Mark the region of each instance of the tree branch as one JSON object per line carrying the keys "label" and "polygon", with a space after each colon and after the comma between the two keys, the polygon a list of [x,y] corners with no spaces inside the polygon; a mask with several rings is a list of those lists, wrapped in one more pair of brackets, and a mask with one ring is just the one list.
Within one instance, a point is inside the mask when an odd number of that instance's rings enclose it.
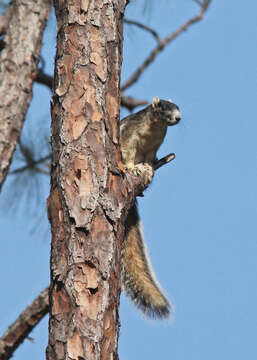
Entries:
{"label": "tree branch", "polygon": [[201,20],[202,19],[204,14],[207,10],[211,2],[211,0],[206,0],[202,3],[200,12],[194,17],[190,19],[186,22],[174,32],[172,33],[163,40],[161,40],[159,44],[156,46],[145,60],[134,73],[123,85],[121,88],[122,92],[136,82],[148,66],[154,61],[156,57],[168,44],[174,40],[181,34],[187,30],[191,25]]}
{"label": "tree branch", "polygon": [[194,2],[195,2],[200,6],[202,7],[202,4],[200,0],[194,0]]}
{"label": "tree branch", "polygon": [[38,69],[38,71],[37,75],[35,79],[35,81],[48,87],[52,92],[53,78],[53,77],[44,73],[42,69]]}
{"label": "tree branch", "polygon": [[0,360],[6,360],[10,358],[21,343],[22,343],[32,330],[48,312],[49,310],[48,287],[39,294],[39,295],[21,314],[17,319],[8,329],[5,333],[0,339]]}
{"label": "tree branch", "polygon": [[126,107],[131,113],[134,109],[135,108],[139,106],[146,105],[149,103],[149,102],[145,100],[141,100],[137,99],[134,98],[129,96],[125,96],[123,93],[121,96],[121,106]]}
{"label": "tree branch", "polygon": [[47,175],[50,175],[50,172],[47,172],[43,169],[36,167],[36,165],[43,163],[48,160],[50,160],[52,155],[50,154],[47,155],[37,160],[31,159],[33,160],[28,161],[27,164],[10,172],[9,174],[11,175],[15,174],[20,173],[26,170],[34,170]]}
{"label": "tree branch", "polygon": [[211,2],[211,0],[206,0],[201,2],[202,10],[203,13],[206,12]]}
{"label": "tree branch", "polygon": [[152,28],[141,23],[133,20],[127,19],[125,17],[124,22],[124,23],[134,25],[142,29],[148,31],[146,32],[150,32],[159,44],[161,43],[161,39],[156,31],[152,29]]}
{"label": "tree branch", "polygon": [[173,153],[171,153],[169,154],[164,157],[160,159],[155,162],[153,168],[154,166],[154,170],[156,170],[163,166],[164,165],[168,164],[171,161],[175,159],[175,154]]}

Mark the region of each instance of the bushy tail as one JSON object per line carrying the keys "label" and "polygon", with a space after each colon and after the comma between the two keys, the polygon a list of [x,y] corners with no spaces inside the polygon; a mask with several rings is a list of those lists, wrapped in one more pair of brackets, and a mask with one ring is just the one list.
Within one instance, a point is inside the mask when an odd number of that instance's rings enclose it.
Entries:
{"label": "bushy tail", "polygon": [[153,271],[144,240],[136,203],[135,203],[129,212],[125,226],[125,235],[122,250],[122,281],[123,289],[132,300],[136,306],[140,308],[145,314],[151,317],[166,318],[170,315],[171,306],[169,302],[165,297],[157,280]]}

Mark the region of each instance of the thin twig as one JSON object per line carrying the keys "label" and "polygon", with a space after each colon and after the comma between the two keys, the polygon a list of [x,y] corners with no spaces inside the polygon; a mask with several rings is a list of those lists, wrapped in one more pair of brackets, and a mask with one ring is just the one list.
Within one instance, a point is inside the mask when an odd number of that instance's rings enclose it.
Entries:
{"label": "thin twig", "polygon": [[146,105],[149,103],[149,102],[145,100],[141,100],[133,98],[134,97],[126,96],[122,94],[121,97],[121,106],[126,107],[131,113],[134,109],[135,108],[139,106]]}
{"label": "thin twig", "polygon": [[194,2],[195,2],[200,6],[202,7],[203,4],[202,3],[200,0],[194,0]]}
{"label": "thin twig", "polygon": [[137,26],[138,27],[151,33],[156,40],[159,44],[161,43],[161,39],[156,31],[154,30],[150,27],[139,22],[133,20],[127,19],[125,17],[124,22],[125,23]]}
{"label": "thin twig", "polygon": [[8,360],[12,356],[14,352],[18,347],[26,338],[33,329],[48,312],[49,310],[49,300],[48,295],[49,289],[47,288],[41,292],[37,298],[26,308],[12,325],[11,325],[0,339],[0,360]]}
{"label": "thin twig", "polygon": [[22,143],[21,139],[19,139],[19,145],[21,153],[22,154],[24,158],[26,163],[29,165],[34,163],[33,152],[34,151],[27,146]]}
{"label": "thin twig", "polygon": [[211,2],[211,0],[206,0],[202,3],[200,12],[194,17],[190,19],[186,22],[174,32],[172,33],[163,40],[156,46],[145,60],[134,73],[123,85],[121,88],[122,92],[123,91],[129,87],[137,81],[141,75],[150,64],[154,61],[156,57],[168,44],[174,40],[181,34],[187,30],[191,25],[201,20],[202,19],[204,14],[207,10]]}
{"label": "thin twig", "polygon": [[206,12],[206,11],[208,8],[211,2],[211,0],[206,0],[202,2],[202,11],[203,13]]}
{"label": "thin twig", "polygon": [[[34,171],[44,175],[49,176],[50,176],[50,170],[46,170],[38,167],[35,167]],[[48,167],[46,163],[45,165]]]}
{"label": "thin twig", "polygon": [[8,173],[14,175],[15,174],[20,173],[26,170],[30,169],[34,169],[39,172],[46,174],[45,173],[43,169],[38,170],[40,169],[35,166],[36,165],[37,165],[51,159],[52,154],[49,154],[37,160],[33,160],[25,165],[21,167],[10,172]]}

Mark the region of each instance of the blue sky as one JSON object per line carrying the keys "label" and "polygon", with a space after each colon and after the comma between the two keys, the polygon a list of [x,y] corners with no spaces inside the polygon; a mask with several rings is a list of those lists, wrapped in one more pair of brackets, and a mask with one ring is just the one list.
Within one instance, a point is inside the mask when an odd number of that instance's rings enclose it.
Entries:
{"label": "blue sky", "polygon": [[[243,2],[238,0],[230,1],[214,0],[204,20],[194,25],[167,48],[147,70],[138,83],[129,89],[127,94],[150,101],[155,95],[165,99],[172,98],[180,107],[184,119],[178,126],[170,128],[158,156],[163,156],[170,152],[176,152],[175,161],[157,171],[153,183],[140,201],[140,212],[143,220],[145,236],[154,268],[159,280],[176,309],[174,320],[170,322],[147,320],[122,294],[121,301],[121,328],[119,351],[121,359],[154,359],[158,358],[182,360],[223,359],[257,359],[257,330],[257,220],[257,107],[256,102],[257,88],[256,63],[257,3],[253,1]],[[4,330],[49,282],[49,229],[44,211],[46,198],[48,194],[48,181],[46,177],[40,181],[41,193],[35,203],[34,191],[28,179],[23,179],[23,188],[19,183],[12,187],[9,179],[4,188],[1,203],[1,255],[0,268],[2,283],[0,302],[0,333]],[[189,0],[163,0],[139,7],[137,1],[132,1],[127,10],[127,17],[139,20],[153,27],[164,37],[197,11],[196,2]],[[128,77],[155,45],[150,35],[135,28],[125,26],[123,80]],[[24,131],[27,137],[33,136],[37,145],[39,132],[49,133],[49,111],[50,91],[36,84],[34,99]],[[47,340],[47,318],[33,332],[34,343],[27,341],[15,352],[14,359],[44,359]],[[46,69],[50,73],[53,68],[55,45],[54,25],[52,19],[44,40],[44,56],[47,61]],[[19,206],[6,211],[9,207],[18,202]]]}

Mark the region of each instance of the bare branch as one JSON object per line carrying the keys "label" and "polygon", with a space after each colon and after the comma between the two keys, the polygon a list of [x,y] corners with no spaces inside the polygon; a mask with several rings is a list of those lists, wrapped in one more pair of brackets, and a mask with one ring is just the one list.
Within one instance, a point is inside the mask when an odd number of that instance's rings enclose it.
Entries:
{"label": "bare branch", "polygon": [[39,69],[37,75],[35,79],[35,81],[39,83],[47,86],[52,92],[53,78],[53,77],[44,73],[42,69]]}
{"label": "bare branch", "polygon": [[135,107],[141,106],[143,105],[147,105],[149,102],[145,100],[139,100],[129,96],[124,96],[126,95],[121,94],[121,106],[125,107],[131,112],[133,111]]}
{"label": "bare branch", "polygon": [[174,32],[172,33],[163,40],[156,46],[145,60],[134,73],[123,85],[121,88],[122,92],[123,91],[129,87],[137,81],[141,75],[150,64],[154,61],[156,57],[168,44],[174,40],[181,34],[187,30],[191,25],[201,20],[202,19],[204,14],[207,10],[211,2],[211,0],[205,0],[202,4],[200,12],[194,17],[190,19],[186,22]]}
{"label": "bare branch", "polygon": [[12,325],[8,329],[5,333],[0,339],[0,360],[6,360],[10,358],[21,343],[22,343],[32,330],[49,311],[49,302],[48,293],[49,289],[47,288],[41,292],[37,298],[26,308]]}
{"label": "bare branch", "polygon": [[[49,176],[50,174],[50,170],[46,170],[41,168],[35,167],[34,171],[44,175]],[[48,165],[50,164],[45,164],[49,169],[49,166]]]}
{"label": "bare branch", "polygon": [[208,8],[211,2],[211,0],[206,0],[202,2],[202,11],[203,13],[206,12],[206,11]]}
{"label": "bare branch", "polygon": [[22,154],[24,159],[27,164],[30,164],[34,162],[33,154],[33,150],[27,146],[22,143],[21,139],[19,139],[19,146],[21,153]]}
{"label": "bare branch", "polygon": [[164,165],[165,165],[171,161],[175,159],[175,154],[173,153],[171,153],[162,158],[158,160],[154,163],[154,170],[156,170],[163,166]]}
{"label": "bare branch", "polygon": [[194,0],[194,2],[195,2],[200,6],[202,7],[203,4],[202,3],[200,0]]}
{"label": "bare branch", "polygon": [[[34,170],[41,173],[48,175],[50,174],[49,171],[47,171],[43,169],[37,167],[36,165],[43,163],[44,163],[48,160],[50,160],[52,155],[50,154],[47,155],[37,160],[31,159],[25,158],[27,162],[27,164],[19,168],[14,170],[9,173],[11,175],[23,172],[26,170]],[[48,161],[45,165],[48,167]]]}
{"label": "bare branch", "polygon": [[35,166],[35,171],[39,173],[40,174],[48,176],[50,175],[50,170],[46,170],[36,167]]}
{"label": "bare branch", "polygon": [[142,29],[148,31],[146,32],[150,32],[159,44],[161,43],[161,39],[156,31],[152,29],[152,28],[141,23],[133,20],[127,19],[125,17],[124,22],[124,23],[134,25]]}

